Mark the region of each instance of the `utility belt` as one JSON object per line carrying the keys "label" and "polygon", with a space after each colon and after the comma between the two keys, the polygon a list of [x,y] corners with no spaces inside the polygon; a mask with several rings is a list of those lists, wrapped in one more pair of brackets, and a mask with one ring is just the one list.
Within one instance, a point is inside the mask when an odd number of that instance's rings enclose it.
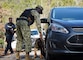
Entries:
{"label": "utility belt", "polygon": [[21,18],[17,18],[16,21],[23,20],[27,21],[28,22],[28,26],[32,25],[34,21],[30,22],[27,17],[19,17]]}
{"label": "utility belt", "polygon": [[21,18],[17,18],[16,21],[21,20],[27,20],[25,21],[29,22],[26,17],[19,17]]}

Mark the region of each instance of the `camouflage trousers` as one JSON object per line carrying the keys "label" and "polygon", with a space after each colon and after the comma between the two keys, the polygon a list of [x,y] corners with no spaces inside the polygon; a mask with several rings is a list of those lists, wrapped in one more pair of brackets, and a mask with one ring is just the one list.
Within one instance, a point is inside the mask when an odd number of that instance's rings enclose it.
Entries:
{"label": "camouflage trousers", "polygon": [[31,37],[30,28],[27,24],[28,24],[28,22],[24,20],[18,20],[16,23],[17,28],[16,35],[17,33],[17,38],[16,51],[21,51],[23,43],[24,41],[25,46],[25,50],[26,52],[30,52],[31,50],[32,45],[30,35]]}

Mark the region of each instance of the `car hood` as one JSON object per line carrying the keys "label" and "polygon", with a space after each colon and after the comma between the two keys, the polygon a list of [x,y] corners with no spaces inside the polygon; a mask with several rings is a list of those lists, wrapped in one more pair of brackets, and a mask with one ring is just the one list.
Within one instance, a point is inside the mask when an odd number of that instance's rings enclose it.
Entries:
{"label": "car hood", "polygon": [[41,37],[38,35],[31,35],[31,38],[36,38],[36,39]]}
{"label": "car hood", "polygon": [[68,26],[71,27],[83,27],[83,20],[53,20],[53,23],[57,23],[68,27]]}

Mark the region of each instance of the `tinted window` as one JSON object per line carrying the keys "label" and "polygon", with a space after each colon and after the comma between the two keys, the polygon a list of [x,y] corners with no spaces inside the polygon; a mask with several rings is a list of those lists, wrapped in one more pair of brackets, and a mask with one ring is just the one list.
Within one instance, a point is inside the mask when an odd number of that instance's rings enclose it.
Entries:
{"label": "tinted window", "polygon": [[31,31],[31,35],[38,35],[38,32],[36,31]]}
{"label": "tinted window", "polygon": [[45,36],[45,32],[43,32],[44,37]]}
{"label": "tinted window", "polygon": [[52,18],[56,19],[67,20],[83,20],[83,8],[57,8],[53,9],[51,14]]}

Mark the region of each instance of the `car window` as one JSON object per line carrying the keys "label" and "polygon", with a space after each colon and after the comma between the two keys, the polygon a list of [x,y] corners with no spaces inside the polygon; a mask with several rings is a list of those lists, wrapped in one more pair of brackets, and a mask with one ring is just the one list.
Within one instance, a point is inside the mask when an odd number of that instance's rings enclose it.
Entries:
{"label": "car window", "polygon": [[72,8],[70,9],[66,8],[68,9],[60,8],[56,8],[58,9],[53,9],[51,14],[52,18],[56,19],[65,20],[83,20],[83,11],[82,13],[83,9],[83,8],[77,8],[79,9]]}
{"label": "car window", "polygon": [[43,33],[44,37],[46,35],[44,31]]}
{"label": "car window", "polygon": [[38,31],[31,31],[31,35],[38,35]]}

